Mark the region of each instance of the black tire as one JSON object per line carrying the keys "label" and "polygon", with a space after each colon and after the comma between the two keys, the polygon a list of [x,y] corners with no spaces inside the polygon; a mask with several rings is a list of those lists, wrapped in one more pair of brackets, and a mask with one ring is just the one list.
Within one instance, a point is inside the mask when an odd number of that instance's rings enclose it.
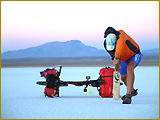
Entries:
{"label": "black tire", "polygon": [[46,85],[46,81],[39,81],[35,84],[42,85]]}
{"label": "black tire", "polygon": [[87,89],[84,89],[84,92],[87,92]]}

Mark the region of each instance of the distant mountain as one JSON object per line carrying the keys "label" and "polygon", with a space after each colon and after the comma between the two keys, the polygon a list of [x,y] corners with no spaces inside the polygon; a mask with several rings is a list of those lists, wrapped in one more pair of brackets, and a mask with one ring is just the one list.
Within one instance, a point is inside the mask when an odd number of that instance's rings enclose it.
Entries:
{"label": "distant mountain", "polygon": [[77,40],[70,40],[72,41],[62,42],[57,41],[53,42],[49,42],[39,46],[35,47],[31,47],[26,49],[22,49],[13,51],[9,51],[2,53],[1,54],[1,59],[10,59],[19,58],[36,57],[73,57],[90,56],[105,56],[109,54],[104,50],[100,50],[94,47],[84,45],[81,41]]}
{"label": "distant mountain", "polygon": [[[57,41],[53,42],[49,42],[39,46],[27,48],[28,49],[22,49],[13,51],[9,51],[2,53],[1,54],[1,59],[12,59],[21,58],[25,58],[34,57],[32,58],[39,57],[74,57],[91,56],[109,56],[109,54],[104,50],[100,50],[94,47],[88,46],[87,46],[80,41],[78,40],[70,40],[72,41],[62,42]],[[159,58],[159,48],[154,48],[156,49],[146,50],[141,51],[143,55],[158,55]]]}
{"label": "distant mountain", "polygon": [[155,48],[153,49],[148,50],[144,50],[140,51],[143,53],[141,54],[148,55],[159,54],[159,48]]}

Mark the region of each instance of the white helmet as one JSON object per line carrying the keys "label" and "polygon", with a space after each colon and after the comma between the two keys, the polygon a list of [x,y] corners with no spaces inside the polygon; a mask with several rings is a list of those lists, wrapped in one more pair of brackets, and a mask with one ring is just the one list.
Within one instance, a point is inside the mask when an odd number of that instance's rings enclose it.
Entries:
{"label": "white helmet", "polygon": [[115,46],[116,39],[116,35],[113,33],[111,33],[107,35],[106,40],[106,47],[108,51],[110,51],[114,50]]}

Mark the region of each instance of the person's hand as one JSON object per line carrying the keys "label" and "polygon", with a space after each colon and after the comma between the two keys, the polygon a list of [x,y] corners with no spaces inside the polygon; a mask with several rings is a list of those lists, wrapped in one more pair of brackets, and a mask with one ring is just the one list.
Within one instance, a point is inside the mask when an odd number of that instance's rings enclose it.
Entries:
{"label": "person's hand", "polygon": [[[121,68],[121,65],[119,63],[118,66],[118,72]],[[114,64],[115,69],[116,71],[116,64]]]}
{"label": "person's hand", "polygon": [[119,58],[114,58],[113,62],[115,63],[113,64],[119,64]]}
{"label": "person's hand", "polygon": [[113,62],[114,62],[115,69],[116,71],[116,66],[118,63],[118,72],[121,68],[121,64],[120,66],[119,58],[114,58]]}

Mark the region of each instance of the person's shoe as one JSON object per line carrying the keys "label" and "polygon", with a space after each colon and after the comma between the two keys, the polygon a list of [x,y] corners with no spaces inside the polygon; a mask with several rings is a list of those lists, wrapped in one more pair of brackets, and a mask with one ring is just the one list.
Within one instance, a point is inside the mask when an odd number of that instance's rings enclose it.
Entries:
{"label": "person's shoe", "polygon": [[138,94],[137,90],[139,89],[134,89],[131,93],[132,96],[136,96]]}
{"label": "person's shoe", "polygon": [[[139,89],[135,89],[131,92],[131,96],[136,96],[138,94],[137,90]],[[122,101],[125,97],[125,95],[121,97]]]}
{"label": "person's shoe", "polygon": [[131,100],[132,102],[131,97],[132,97],[131,94],[127,94],[123,96],[123,100],[122,104],[131,104]]}

